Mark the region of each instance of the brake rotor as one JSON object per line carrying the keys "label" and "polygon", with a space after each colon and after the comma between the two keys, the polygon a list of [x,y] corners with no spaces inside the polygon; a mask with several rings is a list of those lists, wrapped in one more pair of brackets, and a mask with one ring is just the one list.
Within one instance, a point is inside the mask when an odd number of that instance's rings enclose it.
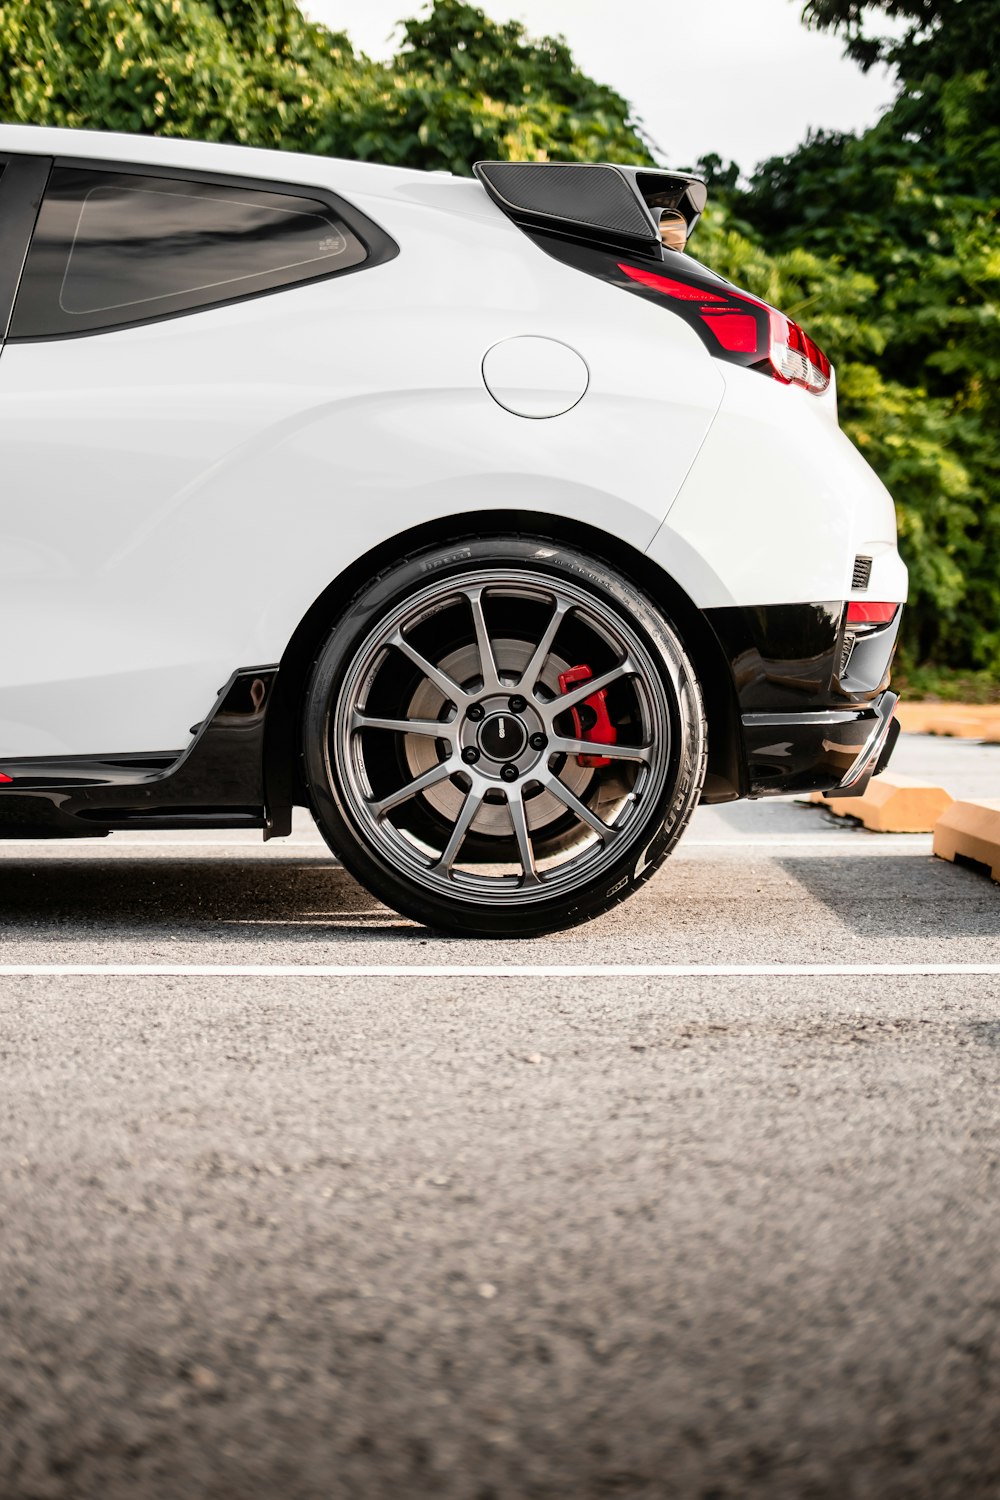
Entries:
{"label": "brake rotor", "polygon": [[[501,637],[491,642],[499,673],[509,681],[512,692],[535,650],[530,643]],[[539,787],[525,798],[528,827],[535,834],[566,817],[566,805],[551,793]],[[435,664],[461,686],[478,680],[481,669],[477,648],[471,643],[450,653]],[[511,837],[511,823],[505,801],[484,802],[471,825],[472,832],[500,838]],[[450,781],[442,781],[422,794],[423,799],[450,823],[456,822],[464,801],[464,793]],[[447,700],[427,678],[420,682],[405,711],[405,718],[437,719]],[[438,763],[433,740],[425,735],[405,735],[403,744],[406,762],[414,778]],[[595,774],[592,769],[579,766],[575,757],[568,757],[559,779],[581,799]],[[539,680],[553,696],[560,696],[559,674],[570,670],[570,663],[551,653]]]}

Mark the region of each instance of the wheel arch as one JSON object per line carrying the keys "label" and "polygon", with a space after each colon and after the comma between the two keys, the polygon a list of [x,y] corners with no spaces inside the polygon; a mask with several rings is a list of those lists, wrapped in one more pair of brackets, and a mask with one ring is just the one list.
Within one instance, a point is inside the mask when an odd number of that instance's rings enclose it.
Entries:
{"label": "wheel arch", "polygon": [[291,806],[305,804],[299,757],[299,722],[306,685],[313,662],[332,625],[358,591],[405,555],[443,543],[454,543],[492,531],[550,538],[581,548],[616,565],[664,609],[690,656],[702,689],[708,727],[708,768],[702,801],[731,801],[745,794],[747,784],[735,687],[726,654],[708,619],[674,578],[657,562],[622,539],[586,523],[543,512],[500,510],[449,515],[396,534],[353,561],[321,592],[296,627],[282,655],[273,698],[268,711],[264,752],[264,775],[273,836],[289,831]]}

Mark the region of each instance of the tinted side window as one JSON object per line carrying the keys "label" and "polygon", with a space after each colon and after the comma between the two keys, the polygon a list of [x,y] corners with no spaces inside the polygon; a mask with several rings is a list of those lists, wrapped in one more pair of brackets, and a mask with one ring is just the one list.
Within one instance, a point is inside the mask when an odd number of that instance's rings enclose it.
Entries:
{"label": "tinted side window", "polygon": [[360,264],[366,257],[366,248],[326,202],[281,193],[189,180],[58,167],[51,174],[27,260],[11,328],[11,336],[32,338],[95,331],[182,312],[328,275]]}

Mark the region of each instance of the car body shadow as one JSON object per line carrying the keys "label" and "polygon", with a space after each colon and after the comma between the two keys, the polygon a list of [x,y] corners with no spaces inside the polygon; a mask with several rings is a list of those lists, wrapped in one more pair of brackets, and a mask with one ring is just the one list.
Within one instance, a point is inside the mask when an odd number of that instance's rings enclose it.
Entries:
{"label": "car body shadow", "polygon": [[856,859],[783,856],[778,861],[781,868],[815,899],[832,911],[847,926],[869,938],[883,932],[888,937],[1000,938],[1000,890],[982,873],[931,856],[891,855],[861,855]]}
{"label": "car body shadow", "polygon": [[0,933],[5,940],[38,938],[41,924],[52,938],[88,937],[111,930],[124,937],[161,936],[167,931],[195,939],[209,935],[238,941],[243,934],[258,944],[272,936],[284,943],[326,935],[412,939],[428,930],[383,906],[325,853],[310,861],[203,858],[148,858],[52,857],[36,860],[7,855],[0,864]]}

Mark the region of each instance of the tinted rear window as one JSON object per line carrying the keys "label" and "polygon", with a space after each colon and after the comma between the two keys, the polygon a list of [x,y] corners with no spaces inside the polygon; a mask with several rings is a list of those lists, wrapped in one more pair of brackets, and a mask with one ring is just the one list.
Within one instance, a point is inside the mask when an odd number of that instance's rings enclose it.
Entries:
{"label": "tinted rear window", "polygon": [[57,167],[51,175],[26,264],[11,330],[13,337],[38,337],[91,331],[183,312],[324,276],[356,266],[366,259],[365,247],[330,206],[322,201],[267,191],[188,180]]}

